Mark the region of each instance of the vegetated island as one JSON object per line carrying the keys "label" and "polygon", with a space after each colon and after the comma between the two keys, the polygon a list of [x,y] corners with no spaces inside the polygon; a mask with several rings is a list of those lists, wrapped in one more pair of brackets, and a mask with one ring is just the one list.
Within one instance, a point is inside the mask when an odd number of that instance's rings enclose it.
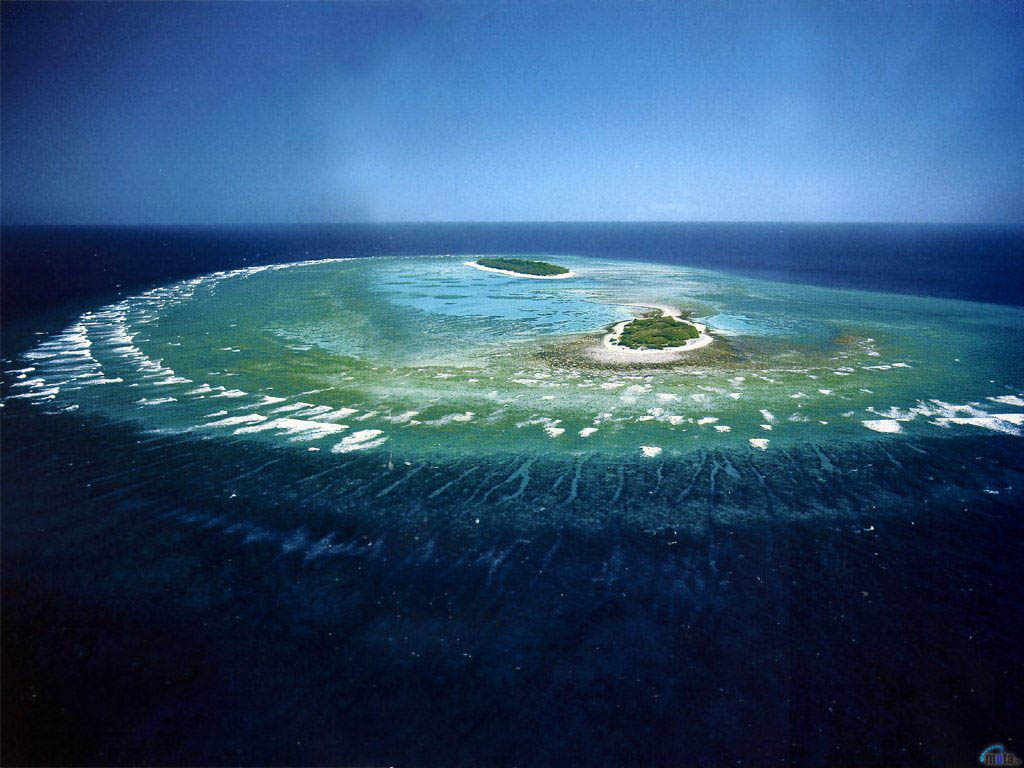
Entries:
{"label": "vegetated island", "polygon": [[713,338],[702,324],[683,318],[680,310],[674,307],[658,305],[643,305],[660,312],[662,316],[637,318],[617,323],[602,339],[601,344],[588,350],[588,355],[599,362],[608,363],[664,363],[677,361],[687,353],[704,347],[712,343]]}
{"label": "vegetated island", "polygon": [[547,279],[557,279],[574,277],[575,273],[571,272],[568,268],[558,265],[540,261],[513,258],[495,257],[483,257],[471,262],[465,262],[465,264],[485,271],[520,277]]}
{"label": "vegetated island", "polygon": [[699,338],[700,332],[696,326],[671,316],[662,316],[653,318],[638,318],[627,323],[618,338],[619,345],[635,349],[661,349],[683,346],[688,340]]}
{"label": "vegetated island", "polygon": [[490,268],[536,276],[550,276],[568,273],[569,269],[562,266],[545,262],[521,259],[505,258],[479,258],[476,263]]}

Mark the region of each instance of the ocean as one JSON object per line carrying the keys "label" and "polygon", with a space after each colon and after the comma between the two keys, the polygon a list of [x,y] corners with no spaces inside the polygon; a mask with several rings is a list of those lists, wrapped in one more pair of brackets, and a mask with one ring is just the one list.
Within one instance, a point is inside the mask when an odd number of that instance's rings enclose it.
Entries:
{"label": "ocean", "polygon": [[[1018,746],[1024,706],[1013,692],[1024,658],[1015,628],[1024,616],[1022,495],[1024,491],[1024,229],[1004,227],[750,224],[455,224],[201,228],[5,227],[2,233],[3,402],[2,413],[2,760],[7,764],[618,765],[967,765],[992,742]],[[712,330],[715,343],[678,365],[608,367],[588,354],[601,329],[662,303],[680,307]],[[570,281],[529,281],[486,274],[464,264],[481,254],[509,254],[565,263],[577,276]]]}

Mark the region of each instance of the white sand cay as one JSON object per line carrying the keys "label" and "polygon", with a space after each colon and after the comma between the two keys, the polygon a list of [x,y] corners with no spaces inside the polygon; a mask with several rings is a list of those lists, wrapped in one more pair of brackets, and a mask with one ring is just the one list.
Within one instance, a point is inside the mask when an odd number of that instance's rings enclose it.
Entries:
{"label": "white sand cay", "polygon": [[610,333],[605,335],[602,339],[601,345],[588,350],[589,356],[601,362],[616,363],[663,363],[678,360],[687,352],[705,347],[712,343],[713,338],[708,332],[706,326],[683,318],[679,309],[671,306],[643,304],[634,306],[659,310],[663,316],[675,318],[679,322],[686,323],[696,328],[699,334],[697,338],[688,340],[685,344],[675,347],[650,350],[634,349],[622,346],[618,342],[624,329],[632,320],[623,321],[615,325]]}
{"label": "white sand cay", "polygon": [[489,267],[479,264],[474,261],[468,261],[463,264],[483,271],[506,275],[520,278],[541,279],[547,280],[572,278],[578,276],[577,273],[571,271],[555,275],[532,275]]}

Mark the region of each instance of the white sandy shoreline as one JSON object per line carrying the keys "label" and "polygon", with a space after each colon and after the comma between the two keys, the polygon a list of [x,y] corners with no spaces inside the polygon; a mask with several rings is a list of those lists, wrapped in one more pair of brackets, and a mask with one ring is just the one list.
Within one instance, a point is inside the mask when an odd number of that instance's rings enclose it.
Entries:
{"label": "white sandy shoreline", "polygon": [[479,264],[474,261],[469,261],[462,263],[466,266],[473,267],[482,271],[522,278],[539,279],[551,280],[556,279],[565,279],[578,276],[577,273],[571,271],[555,275],[532,275],[506,270],[489,267]]}
{"label": "white sandy shoreline", "polygon": [[699,336],[679,346],[650,350],[634,349],[619,345],[618,342],[624,329],[632,320],[623,321],[615,325],[610,333],[606,334],[602,339],[601,345],[590,349],[589,353],[591,357],[602,362],[619,363],[660,363],[671,362],[678,359],[687,352],[705,347],[712,343],[713,338],[707,331],[706,326],[683,318],[681,311],[677,308],[665,305],[655,305],[641,304],[636,306],[659,310],[666,317],[671,317],[681,322],[690,324],[697,329]]}

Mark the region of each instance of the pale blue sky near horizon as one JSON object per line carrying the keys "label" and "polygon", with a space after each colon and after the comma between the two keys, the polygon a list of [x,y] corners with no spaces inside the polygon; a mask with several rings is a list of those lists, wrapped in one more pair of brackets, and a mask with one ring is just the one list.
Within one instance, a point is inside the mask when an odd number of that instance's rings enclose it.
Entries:
{"label": "pale blue sky near horizon", "polygon": [[0,183],[4,223],[272,223],[354,221],[773,221],[1024,222],[1024,4],[1012,2],[733,2],[707,3],[609,2],[439,3],[4,3],[0,8]]}

